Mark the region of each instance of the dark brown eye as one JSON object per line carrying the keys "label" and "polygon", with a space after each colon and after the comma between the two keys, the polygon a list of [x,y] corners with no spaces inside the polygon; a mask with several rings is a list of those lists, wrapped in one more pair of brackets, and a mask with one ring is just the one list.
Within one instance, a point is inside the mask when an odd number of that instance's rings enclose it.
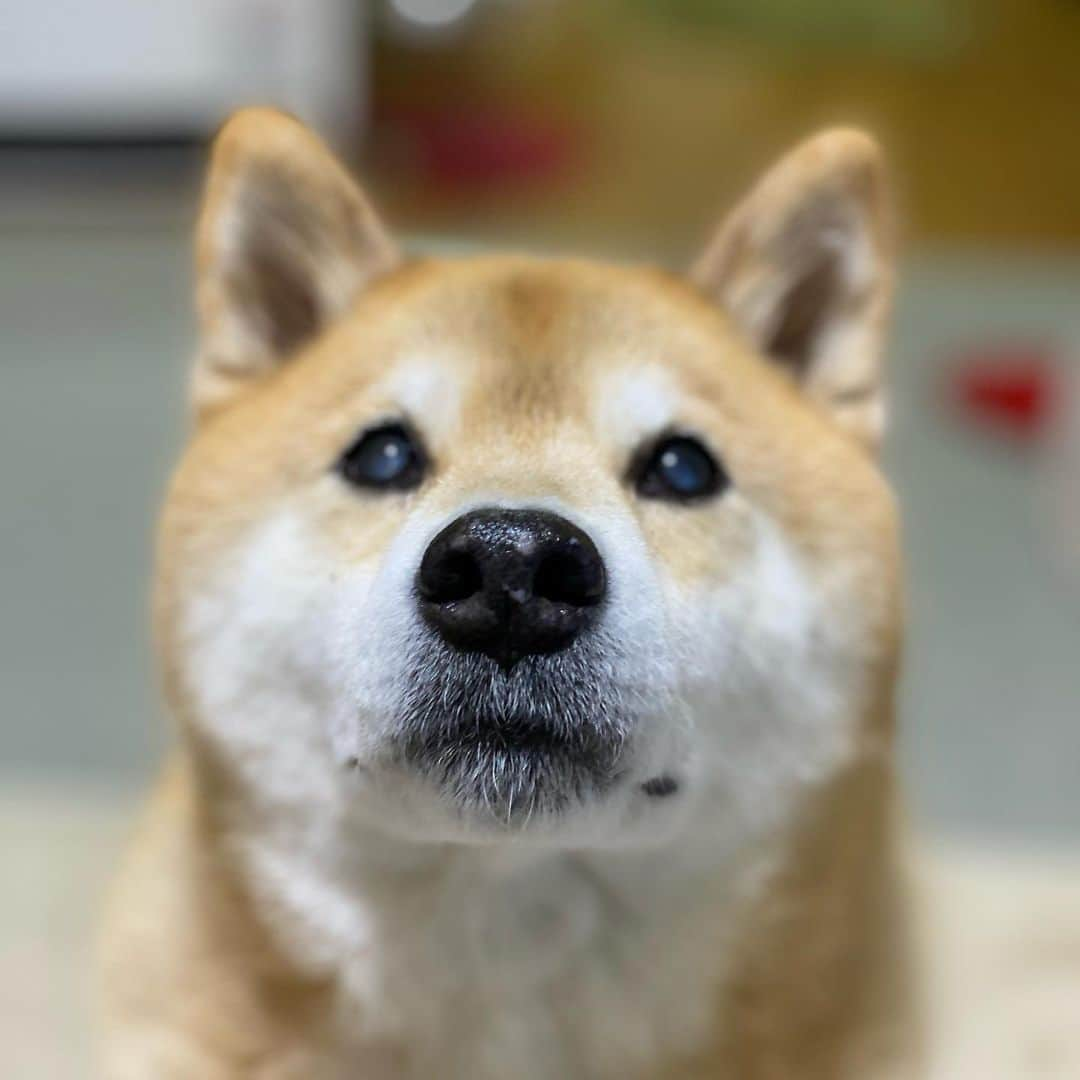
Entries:
{"label": "dark brown eye", "polygon": [[338,471],[350,483],[358,487],[387,490],[407,490],[417,487],[423,479],[426,469],[426,457],[417,439],[401,423],[388,423],[364,432],[342,457],[338,465]]}
{"label": "dark brown eye", "polygon": [[671,435],[663,437],[642,453],[632,471],[632,476],[637,492],[643,497],[681,501],[693,501],[719,494],[731,484],[728,475],[700,440],[690,436]]}

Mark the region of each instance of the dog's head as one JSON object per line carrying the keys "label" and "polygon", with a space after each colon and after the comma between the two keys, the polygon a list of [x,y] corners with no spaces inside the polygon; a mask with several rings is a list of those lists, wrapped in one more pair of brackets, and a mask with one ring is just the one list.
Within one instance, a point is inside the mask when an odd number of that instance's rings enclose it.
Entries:
{"label": "dog's head", "polygon": [[733,214],[686,279],[648,269],[517,257],[403,260],[358,189],[318,141],[292,119],[262,111],[239,114],[219,136],[198,238],[198,296],[203,336],[194,382],[198,423],[165,509],[158,622],[170,692],[197,749],[270,806],[307,800],[415,839],[487,841],[513,835],[569,845],[623,845],[664,838],[707,803],[711,828],[735,841],[780,815],[882,733],[870,719],[891,675],[897,623],[894,505],[872,457],[884,413],[879,358],[890,276],[878,154],[865,137],[840,131],[819,136],[786,158]]}

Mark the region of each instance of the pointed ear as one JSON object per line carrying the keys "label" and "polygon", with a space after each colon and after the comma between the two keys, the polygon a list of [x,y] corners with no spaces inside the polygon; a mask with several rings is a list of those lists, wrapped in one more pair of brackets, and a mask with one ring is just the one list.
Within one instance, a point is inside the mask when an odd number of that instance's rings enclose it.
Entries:
{"label": "pointed ear", "polygon": [[810,396],[830,412],[838,424],[873,446],[883,433],[885,410],[882,373],[883,340],[892,292],[892,240],[881,156],[873,140],[855,131],[832,130],[810,139],[781,160],[729,217],[692,271],[693,281],[723,307],[757,349],[790,372]]}
{"label": "pointed ear", "polygon": [[214,144],[197,239],[197,303],[200,326],[200,346],[193,384],[195,403],[200,412],[219,405],[288,359],[348,306],[365,284],[397,263],[397,253],[361,190],[318,138],[290,116],[266,109],[246,109],[234,115],[222,129]]}

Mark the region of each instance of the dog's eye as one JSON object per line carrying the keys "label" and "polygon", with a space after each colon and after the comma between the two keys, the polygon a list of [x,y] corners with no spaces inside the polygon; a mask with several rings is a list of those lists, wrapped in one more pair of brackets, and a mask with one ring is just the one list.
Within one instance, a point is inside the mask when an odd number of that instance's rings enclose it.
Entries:
{"label": "dog's eye", "polygon": [[425,456],[415,437],[400,423],[390,423],[365,431],[340,459],[338,468],[342,476],[351,484],[366,488],[403,490],[416,487],[422,481],[426,466]]}
{"label": "dog's eye", "polygon": [[727,473],[700,441],[689,436],[673,435],[664,437],[643,452],[632,470],[632,478],[639,494],[646,497],[682,501],[701,499],[722,492],[730,483]]}

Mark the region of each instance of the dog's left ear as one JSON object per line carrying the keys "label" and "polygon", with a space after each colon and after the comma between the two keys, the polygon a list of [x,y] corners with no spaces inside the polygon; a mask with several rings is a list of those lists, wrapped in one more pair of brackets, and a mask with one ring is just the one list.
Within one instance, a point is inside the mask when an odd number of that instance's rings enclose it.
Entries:
{"label": "dog's left ear", "polygon": [[858,132],[833,129],[810,139],[780,161],[730,216],[692,270],[693,281],[724,308],[757,349],[790,372],[808,394],[830,413],[836,422],[868,444],[876,445],[883,431],[885,410],[882,371],[883,340],[892,292],[892,241],[881,156],[874,141]]}
{"label": "dog's left ear", "polygon": [[196,408],[204,412],[234,398],[239,392],[289,359],[349,305],[366,283],[397,264],[397,253],[364,194],[325,145],[296,119],[270,109],[244,109],[227,121],[215,141],[197,237],[197,303],[202,338],[192,387]]}

